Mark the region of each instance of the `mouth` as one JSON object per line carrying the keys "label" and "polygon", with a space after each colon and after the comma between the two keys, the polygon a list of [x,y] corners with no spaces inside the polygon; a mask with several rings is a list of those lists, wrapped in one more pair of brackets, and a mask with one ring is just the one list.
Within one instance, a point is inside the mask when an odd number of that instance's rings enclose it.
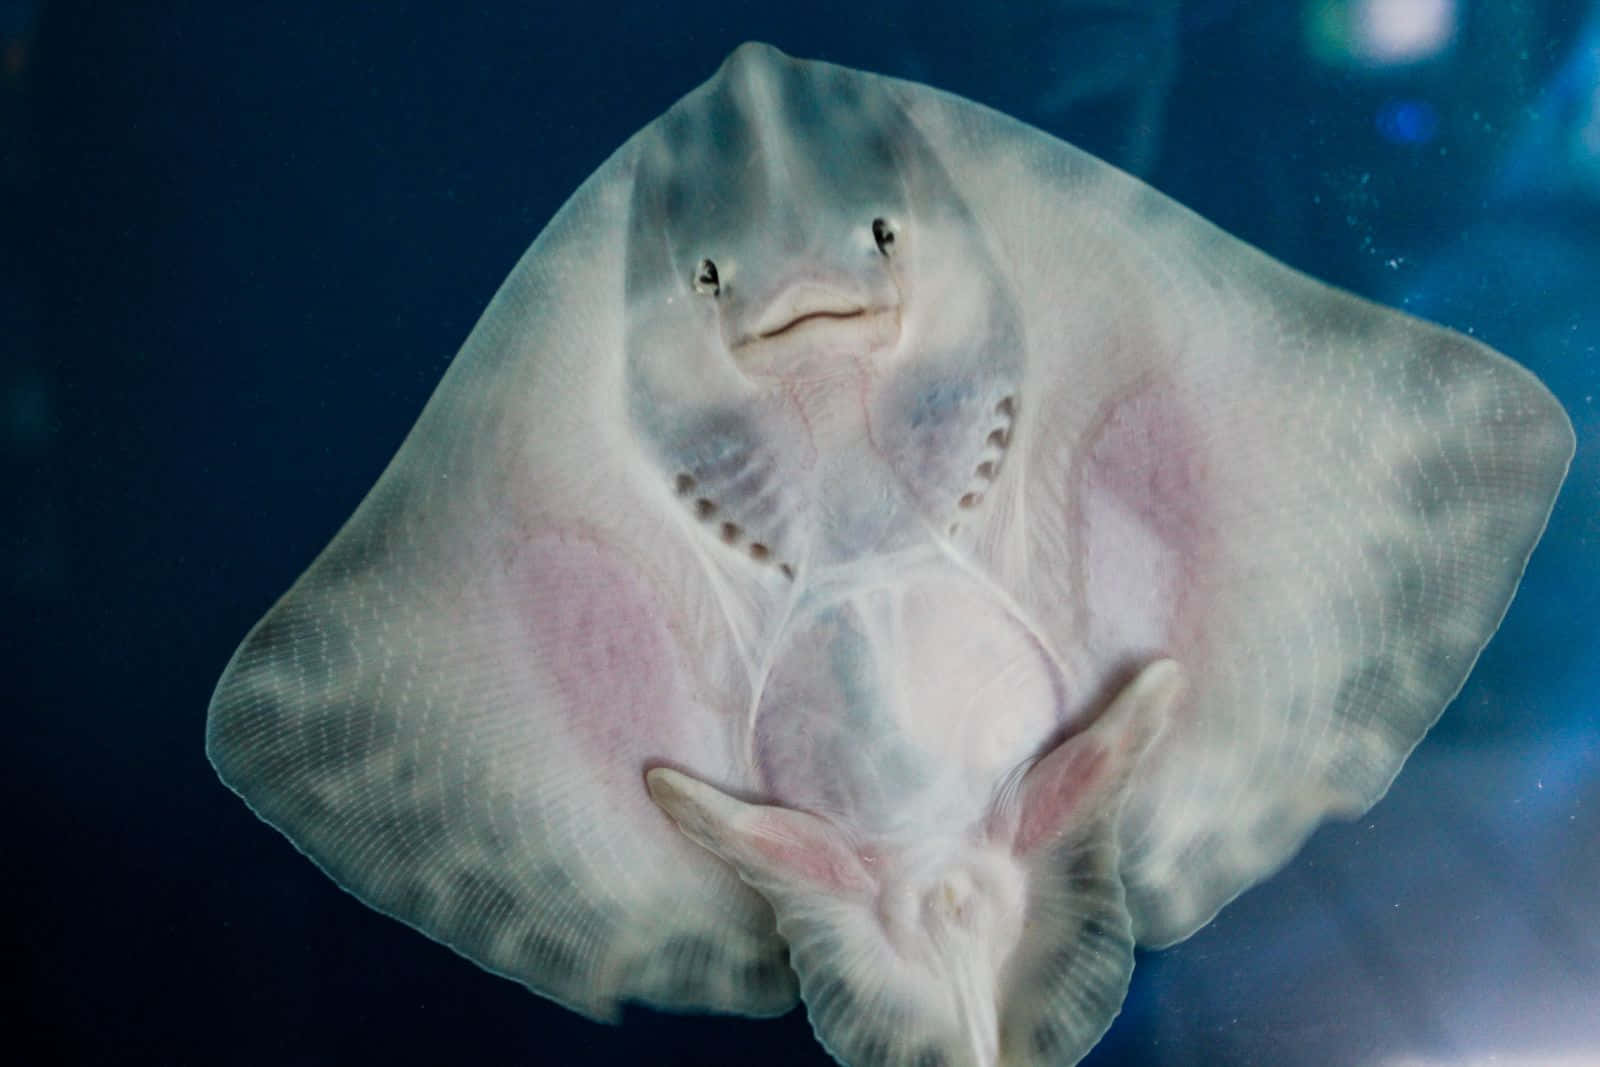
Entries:
{"label": "mouth", "polygon": [[845,322],[867,315],[868,310],[859,299],[832,286],[808,282],[787,287],[771,300],[737,342],[742,345],[786,336],[815,325]]}
{"label": "mouth", "polygon": [[742,371],[754,377],[806,380],[836,376],[873,351],[894,345],[900,333],[900,313],[896,301],[881,305],[860,299],[864,295],[814,283],[804,283],[784,289],[738,332],[730,347]]}
{"label": "mouth", "polygon": [[781,320],[755,333],[746,334],[731,350],[743,372],[753,377],[797,381],[826,379],[859,370],[859,360],[877,351],[894,346],[900,333],[898,308],[853,308],[849,310],[813,311]]}
{"label": "mouth", "polygon": [[773,326],[760,330],[749,340],[758,341],[779,337],[813,322],[824,321],[843,321],[862,318],[868,314],[867,308],[855,307],[847,310],[820,310],[804,313]]}

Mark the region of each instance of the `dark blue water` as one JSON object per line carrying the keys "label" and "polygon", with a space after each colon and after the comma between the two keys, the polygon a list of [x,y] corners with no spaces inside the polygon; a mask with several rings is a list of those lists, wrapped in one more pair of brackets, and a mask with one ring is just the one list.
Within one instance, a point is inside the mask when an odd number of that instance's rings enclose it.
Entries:
{"label": "dark blue water", "polygon": [[760,17],[727,5],[497,5],[466,15],[406,2],[332,15],[320,5],[0,5],[0,148],[8,225],[0,298],[7,660],[6,869],[9,1038],[45,1050],[29,1062],[253,1064],[825,1064],[801,1015],[765,1022],[636,1014],[619,1030],[588,1023],[480,970],[343,894],[216,782],[201,749],[209,690],[241,635],[331,536],[376,478],[501,278],[566,195],[626,137],[699,81],[741,40],[924,80],[1008,110],[1105,155],[1296,267],[1483,337],[1542,375],[1573,414],[1580,453],[1522,593],[1462,695],[1373,814],[1320,832],[1295,863],[1177,950],[1142,955],[1124,1015],[1088,1062],[1098,1065],[1466,1063],[1498,1053],[1506,1063],[1600,1062],[1600,638],[1600,23],[1584,31],[1585,2],[1409,5],[1455,13],[1453,44],[1413,62],[1357,62],[1331,14],[1357,3],[1061,3],[996,18],[968,5],[855,1]]}

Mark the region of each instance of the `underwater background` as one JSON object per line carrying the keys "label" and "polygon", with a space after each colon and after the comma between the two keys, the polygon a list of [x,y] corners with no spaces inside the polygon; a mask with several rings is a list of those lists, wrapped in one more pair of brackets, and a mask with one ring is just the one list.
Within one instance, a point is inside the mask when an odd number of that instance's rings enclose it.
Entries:
{"label": "underwater background", "polygon": [[930,83],[1004,110],[1106,157],[1293,267],[1481,337],[1542,376],[1573,417],[1579,452],[1521,592],[1462,693],[1369,816],[1320,830],[1292,863],[1179,947],[1140,956],[1127,1004],[1088,1065],[1583,1065],[1600,1063],[1600,7],[1584,0],[1075,0],[997,7],[932,0],[829,0],[760,13],[720,4],[436,4],[0,3],[0,462],[7,480],[0,557],[7,665],[4,875],[7,1038],[22,1062],[104,1064],[540,1064],[827,1065],[801,1012],[770,1021],[632,1013],[620,1029],[593,1024],[486,972],[345,894],[218,783],[201,750],[209,692],[239,639],[330,538],[377,477],[500,281],[553,212],[610,151],[704,78],[742,40]]}

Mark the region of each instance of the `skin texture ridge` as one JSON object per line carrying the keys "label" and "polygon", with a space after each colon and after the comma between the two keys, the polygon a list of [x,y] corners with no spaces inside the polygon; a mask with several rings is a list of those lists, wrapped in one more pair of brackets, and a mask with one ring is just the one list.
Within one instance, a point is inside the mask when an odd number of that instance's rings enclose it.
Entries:
{"label": "skin texture ridge", "polygon": [[544,230],[496,295],[387,470],[340,534],[245,639],[216,687],[206,748],[223,781],[344,888],[480,964],[592,1018],[617,1021],[623,1003],[771,1016],[803,1001],[821,1045],[854,1067],[1014,1067],[1077,1062],[1110,1026],[1128,986],[1135,946],[1178,942],[1287,860],[1320,821],[1367,811],[1451,698],[1500,620],[1542,529],[1574,448],[1567,417],[1531,374],[1475,341],[1323,286],[1247,247],[1122,172],[1018,122],[937,90],[747,46],[596,170]]}

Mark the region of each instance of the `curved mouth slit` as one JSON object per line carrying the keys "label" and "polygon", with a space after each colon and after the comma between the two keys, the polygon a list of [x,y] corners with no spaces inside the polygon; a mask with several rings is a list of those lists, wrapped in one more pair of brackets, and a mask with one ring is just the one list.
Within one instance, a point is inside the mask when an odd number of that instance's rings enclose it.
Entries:
{"label": "curved mouth slit", "polygon": [[844,320],[860,317],[865,314],[865,309],[856,308],[848,311],[815,311],[798,316],[773,328],[761,331],[756,336],[757,341],[779,336],[806,323],[821,319]]}

